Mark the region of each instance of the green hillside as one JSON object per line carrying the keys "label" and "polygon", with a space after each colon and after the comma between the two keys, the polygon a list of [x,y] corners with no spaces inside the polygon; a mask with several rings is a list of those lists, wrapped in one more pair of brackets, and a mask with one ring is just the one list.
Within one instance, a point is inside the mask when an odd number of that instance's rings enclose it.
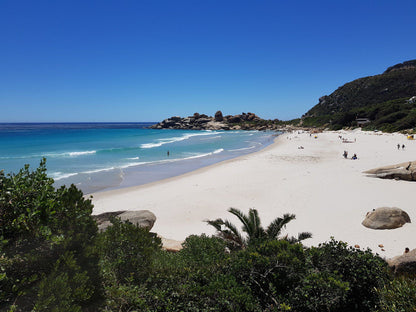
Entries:
{"label": "green hillside", "polygon": [[340,87],[331,94],[321,97],[318,104],[308,111],[302,118],[302,124],[305,126],[321,126],[325,125],[333,129],[356,125],[355,121],[357,117],[364,118],[369,118],[371,122],[365,127],[387,131],[397,131],[416,127],[416,100],[408,100],[416,95],[416,59],[389,67],[383,74],[361,78],[348,83]]}

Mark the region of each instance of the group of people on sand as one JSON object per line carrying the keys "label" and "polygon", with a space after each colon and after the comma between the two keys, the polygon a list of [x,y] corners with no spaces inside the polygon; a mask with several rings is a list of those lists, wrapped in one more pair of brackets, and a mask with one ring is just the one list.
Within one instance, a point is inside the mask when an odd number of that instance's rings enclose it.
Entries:
{"label": "group of people on sand", "polygon": [[[402,147],[402,150],[406,149],[405,148],[405,146],[403,143],[401,147]],[[400,149],[400,144],[397,144],[397,147],[399,151]]]}
{"label": "group of people on sand", "polygon": [[[348,157],[348,151],[344,150],[343,156],[346,160]],[[357,160],[358,158],[356,154],[354,153],[352,157],[350,158],[353,160]]]}
{"label": "group of people on sand", "polygon": [[356,138],[354,138],[354,141],[350,140],[347,138],[345,138],[340,135],[338,136],[340,140],[341,139],[343,143],[354,143],[356,142]]}

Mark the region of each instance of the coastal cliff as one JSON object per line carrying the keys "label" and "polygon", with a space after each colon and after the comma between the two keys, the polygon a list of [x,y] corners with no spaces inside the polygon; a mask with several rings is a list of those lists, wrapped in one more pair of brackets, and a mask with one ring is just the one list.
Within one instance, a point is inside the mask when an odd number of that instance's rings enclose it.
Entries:
{"label": "coastal cliff", "polygon": [[199,130],[274,130],[278,129],[278,124],[279,120],[265,120],[250,112],[237,115],[229,115],[223,116],[222,111],[217,111],[213,117],[204,114],[194,113],[194,115],[186,117],[182,117],[174,116],[164,120],[156,125],[151,126],[152,129],[176,129]]}

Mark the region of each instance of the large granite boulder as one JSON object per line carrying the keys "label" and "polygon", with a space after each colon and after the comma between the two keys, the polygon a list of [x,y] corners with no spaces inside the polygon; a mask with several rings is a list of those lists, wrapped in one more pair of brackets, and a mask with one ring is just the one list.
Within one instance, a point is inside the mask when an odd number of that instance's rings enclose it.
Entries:
{"label": "large granite boulder", "polygon": [[150,231],[154,224],[156,220],[156,216],[151,212],[147,210],[140,210],[136,211],[122,211],[108,212],[97,215],[91,216],[96,220],[98,227],[99,231],[104,231],[107,227],[111,225],[110,221],[111,217],[115,217],[119,218],[123,221],[128,221],[132,223],[148,229]]}
{"label": "large granite boulder", "polygon": [[169,118],[171,121],[175,122],[179,122],[183,119],[179,116],[173,116]]}
{"label": "large granite boulder", "polygon": [[389,265],[396,274],[416,274],[416,249],[413,249],[408,252],[401,255],[388,260],[387,261]]}
{"label": "large granite boulder", "polygon": [[257,116],[255,114],[249,112],[248,111],[247,116],[246,120],[248,121],[252,121],[255,120]]}
{"label": "large granite boulder", "polygon": [[409,161],[409,162],[393,165],[381,167],[365,171],[364,173],[370,174],[380,178],[387,179],[393,179],[411,181],[416,181],[416,161]]}
{"label": "large granite boulder", "polygon": [[200,114],[196,112],[195,114],[194,112],[193,118],[195,119],[199,119],[200,118]]}
{"label": "large granite boulder", "polygon": [[206,128],[212,130],[229,130],[229,126],[226,124],[222,122],[211,121],[206,124]]}
{"label": "large granite boulder", "polygon": [[236,116],[232,116],[228,118],[228,122],[231,123],[240,123],[242,120],[241,115],[234,115]]}
{"label": "large granite boulder", "polygon": [[205,124],[213,120],[211,119],[213,118],[205,117],[200,117],[199,119],[195,120],[195,123],[198,124]]}
{"label": "large granite boulder", "polygon": [[399,208],[393,207],[381,207],[374,210],[368,213],[367,213],[366,217],[362,223],[365,227],[373,229],[393,229],[401,227],[406,223],[411,223],[410,217],[406,212]]}
{"label": "large granite boulder", "polygon": [[215,121],[220,122],[222,122],[224,118],[223,119],[223,115],[221,111],[217,111],[215,114]]}

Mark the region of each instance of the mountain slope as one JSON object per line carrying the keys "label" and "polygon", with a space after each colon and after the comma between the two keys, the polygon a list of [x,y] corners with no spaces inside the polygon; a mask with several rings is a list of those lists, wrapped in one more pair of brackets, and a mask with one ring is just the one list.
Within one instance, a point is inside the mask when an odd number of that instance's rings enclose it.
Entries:
{"label": "mountain slope", "polygon": [[[354,126],[356,117],[362,117],[369,118],[371,122],[368,126],[373,128],[377,127],[381,130],[395,131],[399,130],[408,129],[416,126],[416,118],[413,122],[416,106],[416,101],[409,101],[410,98],[416,95],[416,59],[389,67],[383,74],[361,78],[345,84],[329,95],[324,96],[319,99],[319,103],[309,110],[302,118],[304,125],[326,125],[332,128],[338,128],[346,126]],[[402,124],[399,120],[404,119]]]}
{"label": "mountain slope", "polygon": [[330,95],[323,96],[319,99],[319,103],[316,105],[305,114],[306,117],[319,116],[340,112],[347,112],[354,108],[362,107],[370,105],[407,97],[409,98],[416,95],[416,59],[390,67],[382,74],[358,79],[351,82],[347,83],[339,88]]}

